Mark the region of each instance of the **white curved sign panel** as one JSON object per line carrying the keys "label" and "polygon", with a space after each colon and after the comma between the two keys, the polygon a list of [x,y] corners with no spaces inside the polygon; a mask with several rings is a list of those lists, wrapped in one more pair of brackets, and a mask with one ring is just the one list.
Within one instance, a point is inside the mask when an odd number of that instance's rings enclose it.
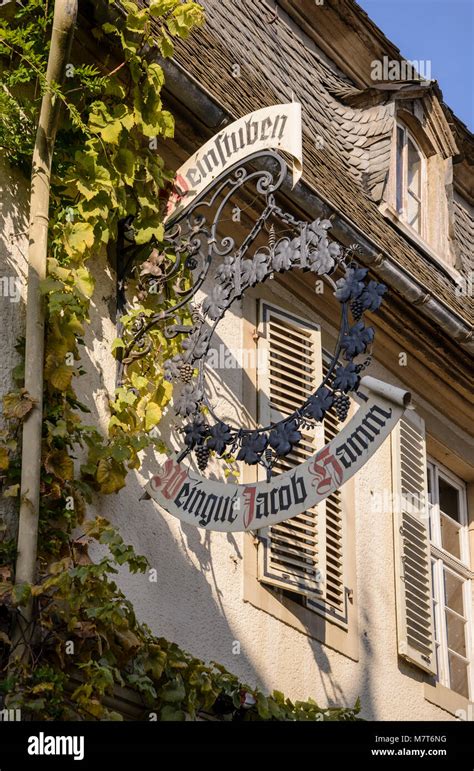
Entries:
{"label": "white curved sign panel", "polygon": [[304,463],[266,481],[237,485],[208,479],[170,457],[145,487],[147,493],[164,509],[184,522],[210,530],[223,531],[244,531],[262,528],[287,520],[314,506],[340,487],[358,471],[377,450],[395,427],[410,401],[410,393],[368,376],[362,378],[359,393],[361,405],[354,416],[335,438]]}

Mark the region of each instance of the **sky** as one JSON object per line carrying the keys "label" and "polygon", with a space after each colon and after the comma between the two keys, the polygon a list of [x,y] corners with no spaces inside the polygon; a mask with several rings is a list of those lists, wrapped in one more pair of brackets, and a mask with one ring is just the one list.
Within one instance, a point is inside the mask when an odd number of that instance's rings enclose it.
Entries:
{"label": "sky", "polygon": [[443,94],[444,101],[467,126],[474,132],[474,0],[357,0],[358,4],[365,10],[373,21],[398,48],[406,59],[431,61],[431,78],[437,80]]}

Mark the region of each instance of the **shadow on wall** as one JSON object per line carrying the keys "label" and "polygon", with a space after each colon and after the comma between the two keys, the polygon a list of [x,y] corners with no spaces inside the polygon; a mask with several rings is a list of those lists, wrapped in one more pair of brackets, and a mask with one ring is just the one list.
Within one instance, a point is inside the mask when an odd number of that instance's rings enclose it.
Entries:
{"label": "shadow on wall", "polygon": [[[137,552],[146,556],[156,573],[156,581],[148,574],[131,575],[124,567],[116,579],[133,604],[138,618],[147,623],[155,633],[165,636],[200,658],[209,658],[208,651],[215,651],[214,658],[234,670],[236,661],[232,654],[232,646],[235,637],[228,623],[222,594],[211,553],[216,546],[215,535],[191,526],[186,527],[170,516],[161,513],[154,504],[139,501],[145,483],[156,470],[158,459],[151,450],[145,453],[140,474],[129,474],[126,486],[117,495],[96,497],[93,514],[104,516],[118,526],[125,541],[133,544]],[[85,336],[86,346],[81,351],[82,363],[87,374],[75,381],[78,397],[91,411],[85,422],[99,424],[104,431],[108,425],[107,397],[112,394],[115,386],[115,361],[110,353],[110,345],[116,334],[112,304],[115,294],[114,277],[110,274],[105,256],[101,256],[90,266],[97,282],[91,312],[91,322]],[[230,533],[226,543],[235,559],[228,562],[240,588],[240,574],[237,567],[242,557],[236,538]],[[163,425],[170,442],[180,439],[171,409]],[[239,674],[251,683],[259,679],[250,662],[240,661]],[[232,402],[233,410],[240,405],[230,389],[226,389],[225,398]],[[101,553],[101,547],[94,547],[92,557]]]}
{"label": "shadow on wall", "polygon": [[[106,517],[116,524],[126,542],[132,542],[137,552],[146,556],[154,573],[131,575],[124,569],[117,577],[118,582],[133,604],[138,618],[147,623],[155,633],[177,643],[192,654],[206,660],[215,659],[251,683],[257,682],[259,677],[250,660],[244,655],[239,656],[238,669],[232,651],[235,635],[228,620],[224,595],[213,563],[213,554],[219,545],[219,539],[209,532],[173,521],[169,515],[162,514],[152,502],[138,502],[143,487],[136,478],[130,478],[126,489],[126,502],[120,492],[113,500],[100,498],[95,513]],[[233,550],[234,564],[229,560],[229,568],[240,588],[240,573],[237,567],[242,555],[232,535],[229,540]]]}
{"label": "shadow on wall", "polygon": [[[281,624],[275,639],[270,639],[275,622],[265,612],[243,603],[241,585],[243,565],[241,535],[208,532],[180,522],[162,511],[152,501],[140,502],[144,484],[156,470],[159,458],[149,449],[145,454],[140,474],[130,474],[126,486],[117,495],[97,497],[94,513],[105,517],[117,525],[125,542],[133,544],[137,552],[146,556],[154,573],[131,575],[124,567],[116,579],[133,604],[138,618],[147,623],[154,632],[175,642],[199,658],[218,661],[251,685],[257,684],[267,690],[281,687],[281,670],[291,660],[299,690],[304,689],[304,698],[311,696],[331,706],[352,705],[358,694],[345,694],[333,672],[327,650],[320,642],[304,636],[299,649],[306,651],[299,662],[295,659],[290,640],[299,633]],[[87,374],[76,382],[79,398],[92,411],[86,422],[97,422],[105,430],[107,420],[106,395],[113,392],[115,384],[115,362],[110,352],[110,343],[116,336],[112,303],[115,291],[114,279],[108,269],[106,258],[102,257],[90,265],[97,281],[91,312],[91,323],[86,335],[86,348],[81,351],[83,364]],[[231,366],[223,372],[214,371],[208,382],[210,393],[216,399],[219,418],[247,425],[249,420],[238,397],[246,372],[238,366]],[[161,428],[177,446],[183,446],[173,414],[170,410]],[[257,637],[249,630],[239,655],[233,655],[233,646],[252,619],[256,619]],[[272,654],[270,660],[262,666],[262,646]],[[213,343],[218,347],[226,344],[216,335]],[[217,465],[210,469],[212,477],[217,475]]]}
{"label": "shadow on wall", "polygon": [[369,632],[372,628],[370,614],[365,607],[361,599],[359,612],[360,622],[360,649],[363,662],[360,673],[359,680],[359,684],[362,709],[361,713],[363,718],[367,720],[375,720],[380,719],[377,713],[377,706],[374,701],[373,684],[372,680],[373,676],[373,666],[374,650]]}
{"label": "shadow on wall", "polygon": [[[124,568],[117,579],[134,606],[138,617],[149,625],[155,633],[166,636],[200,658],[217,660],[247,682],[272,690],[281,686],[278,662],[294,658],[292,651],[287,649],[290,640],[287,627],[281,625],[277,638],[242,645],[239,656],[233,655],[233,647],[249,620],[258,616],[259,634],[271,634],[268,615],[242,602],[242,556],[241,535],[213,533],[182,523],[162,511],[152,502],[139,502],[145,481],[155,472],[159,459],[149,449],[145,454],[140,474],[130,475],[126,487],[118,495],[100,497],[94,510],[117,524],[126,542],[132,542],[138,553],[145,555],[156,573],[156,581],[151,581],[149,575],[130,575]],[[91,410],[93,419],[104,425],[105,414],[96,398],[106,390],[114,391],[115,364],[108,347],[116,334],[109,310],[115,288],[104,258],[93,265],[97,281],[91,326],[87,336],[83,359],[88,375],[82,379],[84,390],[80,398]],[[306,636],[303,643],[309,647],[301,662],[295,662],[295,675],[310,696],[323,692],[329,705],[353,704],[354,699],[347,701],[333,674],[326,649],[318,642]],[[239,396],[246,373],[230,353],[225,358],[225,370],[214,370],[208,379],[209,396],[215,401],[218,417],[241,425],[250,423]],[[183,446],[173,411],[169,410],[161,428],[164,438],[177,447]],[[259,647],[262,642],[271,653],[271,672],[263,672]],[[233,324],[228,343],[240,348],[240,325]],[[227,347],[221,337],[214,335],[213,344],[219,351]],[[217,477],[218,464],[210,468],[210,476]],[[315,674],[322,680],[316,685],[313,681]],[[252,640],[251,632],[245,639]]]}
{"label": "shadow on wall", "polygon": [[[1,187],[0,202],[1,223],[0,234],[0,328],[2,332],[0,336],[0,406],[2,397],[14,387],[12,371],[21,361],[20,354],[15,350],[15,346],[24,335],[27,267],[29,196],[28,181],[19,170],[12,168],[3,160],[0,164],[0,183]],[[13,537],[17,526],[16,502],[12,499],[0,497],[0,516],[8,526],[7,537]],[[1,406],[0,408],[0,429],[4,427]]]}
{"label": "shadow on wall", "polygon": [[[118,499],[112,513],[107,500],[99,512],[119,523],[123,537],[133,542],[138,552],[146,555],[157,574],[157,583],[150,582],[147,576],[121,576],[120,583],[133,603],[139,618],[145,621],[156,633],[174,641],[199,658],[218,661],[251,685],[258,685],[266,690],[281,689],[280,665],[288,672],[288,660],[294,663],[294,676],[299,682],[298,691],[304,690],[303,698],[310,696],[329,706],[353,705],[356,697],[343,692],[331,669],[331,664],[324,645],[308,637],[304,638],[305,655],[296,661],[290,640],[297,632],[279,623],[278,634],[274,635],[274,624],[264,612],[243,603],[241,590],[242,570],[242,549],[234,534],[213,533],[182,523],[161,512],[154,502],[137,503],[126,513]],[[142,485],[134,477],[128,485],[128,495],[137,501],[142,492]],[[258,615],[258,633],[254,635],[248,627]],[[262,666],[262,650],[271,653],[264,670]],[[222,552],[227,554],[227,575],[223,581],[224,562]],[[233,654],[234,642],[242,642],[238,655]],[[151,462],[156,468],[156,459]]]}
{"label": "shadow on wall", "polygon": [[[359,522],[357,537],[360,546],[365,539],[378,544],[378,549],[371,549],[365,544],[370,554],[370,560],[360,560],[358,580],[359,592],[360,656],[358,672],[358,689],[361,700],[361,716],[367,720],[402,720],[409,714],[411,719],[426,719],[423,709],[423,700],[419,700],[418,685],[428,678],[417,668],[403,661],[398,654],[397,640],[393,550],[393,539],[384,537],[387,520],[381,517],[372,520],[370,533],[367,532],[367,522]],[[419,715],[414,708],[414,703],[422,705]],[[373,576],[384,576],[387,580],[377,580]]]}
{"label": "shadow on wall", "polygon": [[[393,576],[393,545],[391,536],[387,539],[384,535],[387,522],[381,517],[368,521],[370,507],[364,507],[364,495],[367,491],[359,490],[359,483],[356,481],[356,497],[360,501],[356,519],[357,574],[359,620],[359,659],[357,671],[357,694],[361,700],[361,716],[367,720],[393,719],[394,715],[383,714],[383,708],[387,703],[387,695],[396,662],[396,629],[394,587],[388,580],[381,580],[383,576]],[[377,682],[373,682],[375,670],[378,674]],[[380,679],[380,672],[384,672],[384,679]],[[372,548],[375,542],[378,549]]]}
{"label": "shadow on wall", "polygon": [[25,306],[27,271],[28,227],[29,195],[28,182],[18,169],[11,168],[6,162],[0,162],[0,177],[1,191],[0,208],[2,224],[0,236],[0,316],[3,333],[0,339],[0,394],[3,394],[12,387],[11,369],[19,363],[20,358],[14,347],[19,337],[24,334]]}
{"label": "shadow on wall", "polygon": [[[118,579],[134,604],[138,617],[147,622],[156,632],[173,640],[203,659],[213,650],[213,657],[248,682],[272,688],[278,686],[278,667],[274,671],[271,683],[266,683],[250,647],[237,656],[232,653],[236,635],[227,617],[226,606],[230,596],[223,596],[213,557],[225,546],[230,579],[236,589],[229,601],[237,604],[237,613],[242,606],[240,583],[242,554],[237,537],[232,534],[214,534],[179,523],[166,515],[161,515],[154,506],[139,503],[143,484],[136,475],[131,475],[126,488],[117,496],[99,498],[94,512],[105,516],[118,525],[125,540],[133,543],[138,552],[146,555],[157,572],[157,582],[151,582],[148,575],[131,575],[124,569]],[[12,387],[11,370],[20,362],[13,346],[24,331],[24,299],[27,271],[27,238],[29,194],[26,180],[19,172],[6,167],[1,169],[3,182],[2,201],[3,228],[0,243],[0,316],[2,328],[9,331],[0,344],[0,392],[5,393]],[[96,288],[91,304],[91,322],[86,331],[86,346],[81,349],[81,359],[87,374],[75,382],[79,399],[91,410],[84,422],[95,422],[105,431],[108,417],[107,398],[113,391],[115,383],[115,364],[109,351],[115,332],[114,318],[115,280],[109,269],[106,257],[102,256],[90,264],[96,279]],[[213,372],[208,384],[210,395],[216,398],[222,419],[248,423],[249,417],[244,411],[233,386],[249,376],[232,357],[226,359],[231,383],[225,382],[218,371]],[[319,643],[307,638],[311,654],[318,668],[326,677],[322,680],[328,704],[341,704],[344,700],[342,692],[331,676],[330,660]],[[288,637],[282,627],[282,633],[273,645],[276,654],[287,657],[292,653],[285,648]],[[143,464],[143,474],[147,479],[156,469],[156,458],[150,453]],[[0,499],[2,510],[14,509],[12,502]],[[310,696],[312,691],[309,673],[302,672]],[[215,346],[226,346],[216,335]],[[170,427],[170,433],[176,437],[176,430]]]}

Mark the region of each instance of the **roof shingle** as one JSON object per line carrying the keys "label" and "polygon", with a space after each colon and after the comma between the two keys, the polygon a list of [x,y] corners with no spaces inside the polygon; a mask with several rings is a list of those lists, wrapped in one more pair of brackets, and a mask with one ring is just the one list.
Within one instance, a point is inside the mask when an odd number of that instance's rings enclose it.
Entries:
{"label": "roof shingle", "polygon": [[[341,100],[360,92],[343,76],[329,66],[311,40],[281,20],[272,25],[267,22],[268,7],[252,0],[201,0],[206,12],[206,24],[187,41],[176,45],[176,59],[230,115],[236,118],[267,105],[288,101],[293,97],[303,105],[304,180],[341,211],[377,245],[426,286],[427,290],[442,300],[467,321],[471,322],[469,299],[458,295],[454,280],[440,270],[430,258],[401,235],[383,216],[378,208],[388,173],[394,115],[394,104],[389,93],[381,96],[382,103],[366,107],[352,107]],[[463,271],[471,270],[473,223],[468,213],[457,204],[455,229]],[[235,78],[235,65],[241,70]]]}

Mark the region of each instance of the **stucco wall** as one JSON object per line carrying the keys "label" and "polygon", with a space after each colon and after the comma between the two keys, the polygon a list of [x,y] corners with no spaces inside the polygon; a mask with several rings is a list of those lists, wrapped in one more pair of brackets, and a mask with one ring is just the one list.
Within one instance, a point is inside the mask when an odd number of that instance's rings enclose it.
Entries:
{"label": "stucco wall", "polygon": [[25,180],[21,174],[0,161],[0,217],[2,225],[0,233],[0,392],[4,393],[11,385],[11,370],[19,362],[19,357],[14,348],[17,339],[23,334],[24,324],[24,309],[26,280],[27,234],[28,188]]}
{"label": "stucco wall", "polygon": [[[26,295],[28,206],[29,193],[27,182],[21,174],[0,160],[0,343],[0,398],[12,388],[13,384],[11,374],[14,367],[20,363],[20,356],[14,346],[24,334],[25,304]],[[13,501],[0,498],[0,516],[10,525],[15,526],[14,507]],[[3,411],[0,406],[0,430],[4,429]]]}
{"label": "stucco wall", "polygon": [[[423,674],[397,657],[392,521],[388,514],[374,514],[373,499],[375,494],[391,489],[391,460],[389,439],[358,475],[356,482],[356,531],[357,585],[359,612],[360,660],[356,662],[301,633],[242,600],[243,564],[243,534],[210,533],[181,523],[163,511],[152,501],[139,502],[142,486],[156,468],[157,458],[148,458],[139,474],[132,474],[126,488],[117,495],[104,497],[98,502],[96,511],[117,523],[125,540],[134,544],[139,553],[145,554],[158,575],[158,582],[149,582],[148,576],[121,574],[118,581],[133,602],[139,617],[155,631],[173,640],[198,657],[221,662],[250,684],[258,683],[268,690],[278,689],[295,699],[313,698],[323,705],[352,705],[360,695],[364,717],[378,719],[410,719],[445,720],[453,717],[424,699]],[[104,387],[113,388],[114,364],[107,350],[107,337],[110,343],[116,333],[108,319],[107,304],[113,292],[105,263],[94,262],[98,283],[93,320],[87,336],[91,362],[96,367],[92,377],[82,378],[83,399],[95,410],[97,397]],[[244,373],[237,368],[220,372],[218,412],[229,417],[239,414]],[[226,315],[218,328],[221,341],[232,349],[243,347],[238,308]],[[395,383],[394,376],[375,364],[370,373]],[[287,299],[294,311],[304,314],[304,309],[288,294]],[[233,641],[240,641],[240,654],[233,654]],[[275,304],[281,303],[281,289],[275,297]]]}
{"label": "stucco wall", "polygon": [[[278,688],[294,699],[311,697],[323,705],[352,705],[360,695],[363,717],[381,719],[452,719],[449,714],[424,700],[422,673],[398,660],[396,643],[392,525],[390,515],[373,515],[372,496],[391,485],[390,445],[388,440],[358,475],[356,483],[356,524],[357,586],[359,613],[360,657],[357,662],[293,629],[242,600],[243,534],[208,533],[182,524],[162,511],[151,501],[139,502],[142,486],[156,467],[156,459],[148,456],[140,473],[131,473],[127,486],[117,495],[98,497],[90,513],[103,515],[118,525],[126,542],[133,543],[139,553],[146,555],[158,575],[158,582],[150,582],[147,575],[132,576],[121,570],[118,581],[135,606],[137,615],[159,634],[173,640],[198,657],[221,662],[251,685],[257,683],[269,690]],[[83,362],[88,374],[77,380],[79,396],[92,410],[90,418],[105,427],[107,420],[107,392],[112,393],[115,380],[115,363],[108,350],[116,334],[112,318],[115,290],[114,278],[104,256],[91,264],[97,283],[92,305]],[[4,186],[0,274],[25,275],[25,268],[25,220],[26,186],[16,174]],[[12,346],[23,325],[23,305],[1,299],[0,391],[8,391],[10,367],[18,360]],[[231,417],[239,414],[244,374],[240,369],[228,369],[219,385],[220,411]],[[232,348],[242,347],[242,330],[239,307],[227,314],[218,331],[223,342]],[[382,367],[374,365],[371,374],[396,382]],[[233,641],[240,641],[241,654],[233,655]],[[296,312],[299,306],[292,297],[287,298]]]}

